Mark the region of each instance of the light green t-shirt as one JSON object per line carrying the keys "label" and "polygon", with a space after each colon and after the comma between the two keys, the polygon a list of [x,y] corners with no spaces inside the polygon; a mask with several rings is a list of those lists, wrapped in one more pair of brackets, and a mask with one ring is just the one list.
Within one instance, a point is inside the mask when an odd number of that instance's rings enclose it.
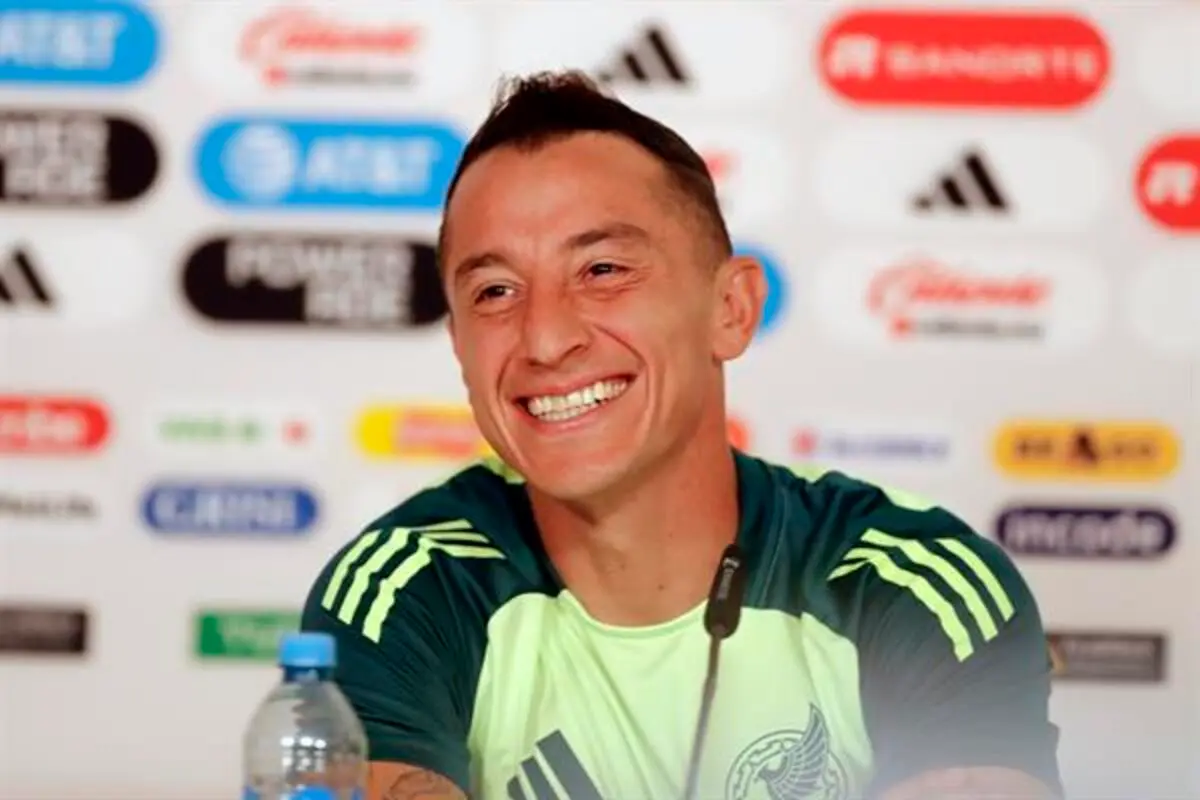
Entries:
{"label": "light green t-shirt", "polygon": [[[700,771],[699,797],[730,800],[864,797],[929,768],[991,764],[1021,769],[1057,789],[1056,729],[1048,720],[1050,665],[1038,610],[1024,582],[1002,551],[945,510],[839,473],[788,469],[737,452],[740,510],[738,540],[747,561],[747,584],[740,626],[722,646],[717,693]],[[591,617],[558,578],[543,551],[521,479],[494,463],[475,464],[385,514],[334,555],[309,594],[302,627],[335,634],[340,648],[336,679],[365,723],[372,760],[402,761],[438,771],[481,800],[644,800],[681,797],[706,665],[708,642],[701,605],[669,623],[635,629],[605,625]]]}

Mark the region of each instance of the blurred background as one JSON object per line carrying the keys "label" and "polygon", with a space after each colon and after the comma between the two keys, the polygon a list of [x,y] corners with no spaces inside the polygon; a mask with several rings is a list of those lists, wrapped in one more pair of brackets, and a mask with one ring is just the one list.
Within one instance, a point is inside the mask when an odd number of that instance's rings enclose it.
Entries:
{"label": "blurred background", "polygon": [[771,280],[766,320],[752,350],[731,369],[731,438],[752,452],[782,462],[816,462],[934,497],[1009,550],[1038,595],[1058,666],[1051,713],[1062,730],[1060,761],[1072,797],[1200,797],[1200,618],[1198,464],[1185,456],[1200,434],[1200,3],[1183,0],[1092,0],[1088,2],[683,2],[305,0],[0,0],[0,799],[9,800],[213,800],[236,793],[243,727],[276,676],[273,651],[326,558],[373,517],[482,452],[447,338],[432,250],[446,181],[502,75],[565,65],[586,70],[631,104],[673,126],[706,157],[739,250],[760,256]]}

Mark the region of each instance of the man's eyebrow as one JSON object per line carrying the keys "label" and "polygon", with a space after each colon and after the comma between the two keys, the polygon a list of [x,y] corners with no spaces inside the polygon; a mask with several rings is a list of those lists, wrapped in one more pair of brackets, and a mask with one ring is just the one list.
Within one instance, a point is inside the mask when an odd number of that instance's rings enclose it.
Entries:
{"label": "man's eyebrow", "polygon": [[468,257],[460,261],[454,268],[452,274],[452,279],[455,284],[462,283],[473,271],[498,264],[506,263],[505,259],[498,252],[489,251]]}
{"label": "man's eyebrow", "polygon": [[[615,222],[574,234],[566,239],[563,245],[564,250],[577,250],[606,241],[629,241],[648,243],[652,238],[646,230],[634,224],[621,222]],[[487,251],[464,258],[454,268],[452,274],[454,283],[459,283],[476,270],[497,265],[508,264],[507,259],[498,251]]]}
{"label": "man's eyebrow", "polygon": [[616,240],[635,241],[645,243],[651,240],[650,234],[645,230],[634,224],[621,222],[614,222],[573,235],[566,240],[565,247],[572,250],[578,249],[609,240]]}

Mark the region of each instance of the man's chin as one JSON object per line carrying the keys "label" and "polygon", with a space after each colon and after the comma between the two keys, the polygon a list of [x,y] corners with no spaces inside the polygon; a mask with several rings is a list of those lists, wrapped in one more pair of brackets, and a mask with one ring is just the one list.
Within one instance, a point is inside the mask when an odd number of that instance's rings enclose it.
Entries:
{"label": "man's chin", "polygon": [[587,503],[602,497],[620,482],[626,471],[619,465],[591,461],[581,458],[572,463],[559,460],[532,463],[523,473],[529,486],[540,494],[564,503]]}

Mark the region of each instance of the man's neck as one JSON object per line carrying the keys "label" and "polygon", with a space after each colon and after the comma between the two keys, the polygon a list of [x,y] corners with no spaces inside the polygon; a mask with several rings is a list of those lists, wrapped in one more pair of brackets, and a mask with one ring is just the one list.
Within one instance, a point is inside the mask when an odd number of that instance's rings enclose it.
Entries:
{"label": "man's neck", "polygon": [[699,605],[707,595],[722,551],[735,539],[738,522],[738,498],[736,466],[722,427],[719,437],[701,436],[633,486],[627,487],[601,511],[577,508],[531,491],[533,509],[546,550],[566,586],[595,619],[608,624],[634,626],[666,622]]}

